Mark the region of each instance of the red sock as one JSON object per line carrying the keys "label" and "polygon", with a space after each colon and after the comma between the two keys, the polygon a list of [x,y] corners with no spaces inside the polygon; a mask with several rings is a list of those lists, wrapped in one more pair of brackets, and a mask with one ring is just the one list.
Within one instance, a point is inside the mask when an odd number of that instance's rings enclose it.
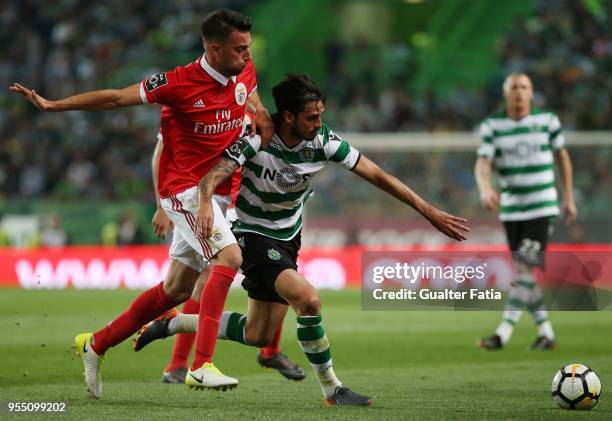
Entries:
{"label": "red sock", "polygon": [[265,358],[269,358],[281,352],[280,345],[280,340],[282,332],[282,323],[278,328],[272,341],[268,346],[261,348],[260,354]]}
{"label": "red sock", "polygon": [[229,289],[237,272],[236,270],[222,265],[213,265],[211,273],[204,287],[200,300],[200,306],[195,356],[191,370],[199,369],[206,362],[211,362],[217,339],[219,320],[222,314]]}
{"label": "red sock", "polygon": [[[166,372],[170,372],[178,368],[184,367],[188,367],[188,359],[194,342],[196,338],[196,333],[182,333],[177,335],[174,345],[171,359],[164,371]],[[190,298],[183,306],[182,313],[187,314],[199,314],[200,303]]]}
{"label": "red sock", "polygon": [[92,347],[95,352],[99,355],[104,354],[107,349],[120,343],[139,330],[142,326],[179,304],[170,299],[164,290],[162,282],[139,295],[124,312],[102,329],[94,333]]}

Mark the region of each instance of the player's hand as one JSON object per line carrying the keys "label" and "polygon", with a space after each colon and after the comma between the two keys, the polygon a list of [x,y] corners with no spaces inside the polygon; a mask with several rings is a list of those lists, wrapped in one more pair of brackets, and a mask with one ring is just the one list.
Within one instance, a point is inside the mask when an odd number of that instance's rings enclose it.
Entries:
{"label": "player's hand", "polygon": [[173,228],[173,223],[167,215],[162,208],[157,208],[152,219],[152,226],[155,234],[158,238],[165,239],[167,235],[168,230]]}
{"label": "player's hand", "polygon": [[455,216],[434,208],[431,213],[427,218],[433,226],[448,237],[458,241],[467,240],[466,234],[470,229],[464,224],[468,222],[467,219]]}
{"label": "player's hand", "polygon": [[251,124],[252,128],[251,132],[253,136],[259,127],[261,138],[261,147],[266,148],[269,144],[274,134],[275,130],[274,123],[267,110],[263,109],[256,113],[254,118]]}
{"label": "player's hand", "polygon": [[481,202],[486,209],[490,211],[496,211],[499,206],[499,195],[494,189],[488,189],[490,190],[485,190],[480,193],[480,198]]}
{"label": "player's hand", "polygon": [[575,221],[577,217],[577,209],[574,199],[569,199],[571,200],[564,200],[563,205],[563,211],[566,223],[569,224]]}
{"label": "player's hand", "polygon": [[212,230],[214,222],[214,216],[213,209],[211,201],[203,201],[205,202],[200,202],[200,204],[196,218],[195,229],[195,234],[197,238],[201,240],[205,240],[209,238],[212,234]]}
{"label": "player's hand", "polygon": [[9,88],[12,92],[18,93],[35,105],[38,108],[44,111],[53,111],[53,101],[50,101],[41,96],[37,94],[35,90],[31,90],[25,86],[15,83]]}

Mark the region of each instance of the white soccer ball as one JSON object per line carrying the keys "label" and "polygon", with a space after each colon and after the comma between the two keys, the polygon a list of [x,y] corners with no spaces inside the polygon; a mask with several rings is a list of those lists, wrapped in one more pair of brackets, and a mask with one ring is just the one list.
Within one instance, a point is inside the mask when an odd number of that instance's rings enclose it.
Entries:
{"label": "white soccer ball", "polygon": [[555,375],[552,382],[552,395],[553,399],[561,408],[568,409],[590,410],[597,405],[601,392],[601,383],[599,378],[593,370],[582,364],[572,364],[562,367]]}

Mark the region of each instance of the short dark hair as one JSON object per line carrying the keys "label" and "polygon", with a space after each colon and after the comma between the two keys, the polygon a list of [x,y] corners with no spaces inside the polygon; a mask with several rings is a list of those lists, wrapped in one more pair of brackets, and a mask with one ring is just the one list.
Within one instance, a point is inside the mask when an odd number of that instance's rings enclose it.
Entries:
{"label": "short dark hair", "polygon": [[305,105],[313,101],[326,101],[326,97],[323,92],[312,79],[305,75],[293,74],[289,74],[273,88],[272,92],[278,113],[288,111],[295,115],[305,110]]}
{"label": "short dark hair", "polygon": [[205,16],[201,26],[201,30],[202,38],[206,41],[225,41],[233,31],[246,32],[251,32],[252,23],[250,18],[237,12],[225,9],[218,9]]}

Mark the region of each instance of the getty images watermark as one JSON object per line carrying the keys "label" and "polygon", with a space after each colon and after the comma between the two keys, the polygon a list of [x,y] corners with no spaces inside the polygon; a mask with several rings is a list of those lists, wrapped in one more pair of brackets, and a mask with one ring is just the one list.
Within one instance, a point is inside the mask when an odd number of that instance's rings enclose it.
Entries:
{"label": "getty images watermark", "polygon": [[[370,310],[502,310],[509,298],[513,299],[518,296],[527,306],[532,301],[543,299],[550,310],[591,310],[612,309],[612,259],[609,252],[597,253],[555,252],[526,256],[504,252],[475,252],[455,251],[425,252],[421,251],[387,252],[365,252],[362,256],[362,309]],[[516,272],[516,261],[527,263],[534,268],[532,280],[519,279]]]}
{"label": "getty images watermark", "polygon": [[462,299],[495,300],[502,300],[502,292],[491,288],[482,291],[474,287],[467,290],[455,290],[453,282],[458,285],[463,283],[467,280],[485,280],[487,263],[479,265],[459,264],[452,266],[431,265],[423,262],[416,264],[395,262],[393,266],[383,265],[372,266],[372,274],[371,281],[375,284],[381,285],[384,281],[394,281],[406,284],[414,285],[424,279],[441,280],[452,287],[439,289],[421,288],[417,290],[402,287],[398,290],[385,291],[382,287],[373,290],[373,297],[378,300],[385,299],[406,299],[439,300]]}

